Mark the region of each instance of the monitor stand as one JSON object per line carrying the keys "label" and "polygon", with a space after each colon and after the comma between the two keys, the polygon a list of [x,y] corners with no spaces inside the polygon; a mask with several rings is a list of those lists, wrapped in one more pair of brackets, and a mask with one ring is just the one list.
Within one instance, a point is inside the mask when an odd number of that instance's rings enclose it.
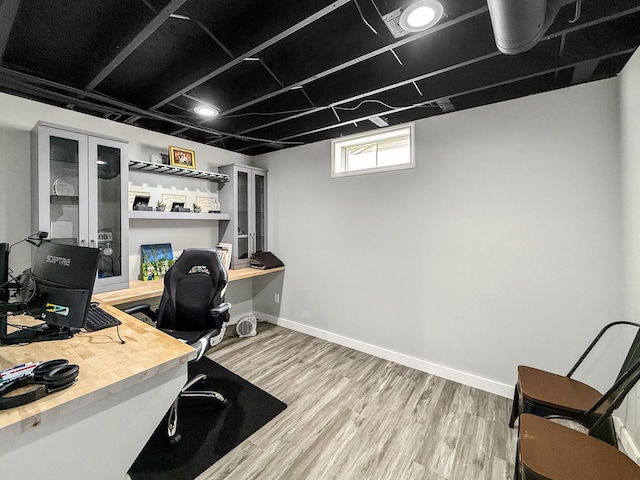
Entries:
{"label": "monitor stand", "polygon": [[44,324],[44,325],[18,330],[7,335],[3,338],[0,337],[0,345],[5,345],[26,344],[36,342],[71,339],[78,330],[65,327],[55,326]]}
{"label": "monitor stand", "polygon": [[7,333],[7,321],[9,317],[5,314],[13,311],[10,304],[0,305],[0,346],[7,345],[26,344],[36,342],[59,340],[72,338],[79,330],[67,327],[52,325],[45,323]]}

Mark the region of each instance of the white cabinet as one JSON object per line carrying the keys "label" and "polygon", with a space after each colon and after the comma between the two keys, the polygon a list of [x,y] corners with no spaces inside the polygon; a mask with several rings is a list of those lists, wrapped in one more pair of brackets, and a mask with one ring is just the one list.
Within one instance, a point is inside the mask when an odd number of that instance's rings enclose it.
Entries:
{"label": "white cabinet", "polygon": [[232,256],[231,269],[248,267],[250,257],[255,251],[267,251],[266,237],[267,231],[266,199],[267,192],[267,171],[259,168],[235,164],[218,167],[220,172],[229,176],[229,182],[220,185],[218,193],[222,213],[228,213],[230,217],[229,222],[220,222],[219,231],[219,241],[232,244]]}
{"label": "white cabinet", "polygon": [[33,229],[48,232],[52,241],[83,246],[97,247],[101,249],[95,292],[100,292],[128,287],[128,222],[127,213],[128,167],[127,142],[91,133],[39,122],[33,132],[32,207]]}

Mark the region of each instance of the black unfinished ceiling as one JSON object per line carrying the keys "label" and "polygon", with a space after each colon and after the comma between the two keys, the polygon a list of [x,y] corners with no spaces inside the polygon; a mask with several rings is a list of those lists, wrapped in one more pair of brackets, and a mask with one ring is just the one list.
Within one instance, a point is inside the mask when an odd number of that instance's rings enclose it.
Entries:
{"label": "black unfinished ceiling", "polygon": [[[394,39],[381,17],[399,8],[406,8],[412,0],[271,0],[2,0],[0,4],[0,91],[250,155],[378,128],[368,119],[377,115],[392,125],[618,75],[640,42],[640,0],[582,0],[577,17],[576,3],[564,6],[541,41],[530,51],[517,55],[502,55],[495,46],[486,0],[442,0],[446,16],[432,29]],[[192,109],[202,103],[216,106],[222,113],[213,119],[203,120]]]}

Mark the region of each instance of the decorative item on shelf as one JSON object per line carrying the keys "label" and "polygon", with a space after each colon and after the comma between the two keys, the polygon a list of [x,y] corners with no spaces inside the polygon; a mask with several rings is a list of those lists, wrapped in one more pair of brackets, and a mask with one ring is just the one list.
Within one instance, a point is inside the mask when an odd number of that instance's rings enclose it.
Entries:
{"label": "decorative item on shelf", "polygon": [[149,155],[149,159],[150,163],[157,164],[163,164],[168,165],[169,163],[169,156],[166,154],[159,153],[157,154],[151,154]]}
{"label": "decorative item on shelf", "polygon": [[196,151],[184,149],[179,147],[169,146],[169,157],[170,165],[179,167],[183,168],[196,169],[195,152]]}
{"label": "decorative item on shelf", "polygon": [[141,245],[142,256],[141,267],[141,280],[146,281],[155,280],[164,276],[169,269],[175,262],[173,255],[171,243],[165,243],[163,244],[153,244]]}
{"label": "decorative item on shelf", "polygon": [[63,181],[57,178],[53,183],[52,187],[52,191],[54,195],[59,196],[73,196],[75,192],[74,187],[70,184]]}
{"label": "decorative item on shelf", "polygon": [[133,206],[133,210],[144,211],[153,211],[153,207],[152,207],[148,205],[150,198],[151,197],[147,195],[141,196],[143,195],[138,195],[134,197]]}
{"label": "decorative item on shelf", "polygon": [[187,202],[187,197],[186,195],[170,193],[161,193],[161,199],[162,203],[169,206],[169,211],[174,211],[173,206],[177,203],[181,203],[180,207],[184,207]]}
{"label": "decorative item on shelf", "polygon": [[128,195],[128,209],[130,210],[134,210],[134,206],[136,201],[136,198],[140,196],[145,197],[150,197],[151,193],[148,191],[137,191],[129,190]]}
{"label": "decorative item on shelf", "polygon": [[171,208],[170,212],[189,212],[192,210],[189,208],[184,208],[184,202],[173,202]]}
{"label": "decorative item on shelf", "polygon": [[222,265],[228,270],[229,270],[231,264],[232,250],[232,244],[228,243],[224,243],[220,242],[216,248],[218,254],[221,260]]}
{"label": "decorative item on shelf", "polygon": [[193,205],[193,212],[196,213],[201,213],[201,208],[198,204],[194,202],[192,205]]}
{"label": "decorative item on shelf", "polygon": [[156,203],[156,207],[155,210],[158,211],[165,211],[166,205],[160,200],[159,199]]}
{"label": "decorative item on shelf", "polygon": [[218,202],[217,198],[209,196],[198,196],[195,203],[199,205],[202,211],[210,213],[220,213],[220,206]]}

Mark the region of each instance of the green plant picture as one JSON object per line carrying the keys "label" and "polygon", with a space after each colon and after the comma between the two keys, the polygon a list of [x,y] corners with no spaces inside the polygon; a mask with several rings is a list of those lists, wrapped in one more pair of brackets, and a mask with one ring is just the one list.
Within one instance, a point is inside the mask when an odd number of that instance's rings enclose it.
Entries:
{"label": "green plant picture", "polygon": [[141,245],[142,256],[141,267],[141,280],[146,281],[156,280],[163,277],[169,269],[175,262],[173,255],[171,243],[165,243],[163,244],[153,244]]}

